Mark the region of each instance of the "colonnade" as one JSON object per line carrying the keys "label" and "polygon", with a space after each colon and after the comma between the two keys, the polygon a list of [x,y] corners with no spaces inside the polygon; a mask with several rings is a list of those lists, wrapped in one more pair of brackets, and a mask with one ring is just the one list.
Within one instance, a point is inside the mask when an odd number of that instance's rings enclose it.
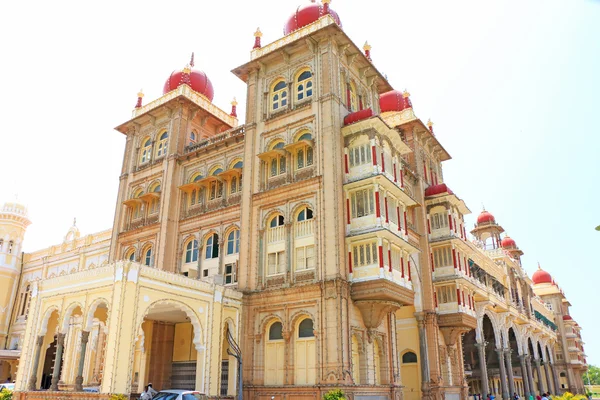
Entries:
{"label": "colonnade", "polygon": [[[538,393],[558,393],[560,385],[556,368],[549,358],[548,350],[528,352],[519,348],[517,356],[519,360],[519,365],[522,378],[524,393],[527,397],[531,396],[535,397]],[[488,363],[486,351],[490,343],[485,341],[483,332],[478,332],[476,345],[481,373],[481,395],[484,399],[494,391],[501,393],[503,399],[507,400],[512,398],[513,393],[517,392],[512,360],[513,352],[508,341],[497,340],[494,350],[497,354],[500,379],[500,387],[490,391],[490,380],[488,374]],[[534,372],[537,378],[537,386],[534,382]],[[531,339],[527,338],[531,350]]]}

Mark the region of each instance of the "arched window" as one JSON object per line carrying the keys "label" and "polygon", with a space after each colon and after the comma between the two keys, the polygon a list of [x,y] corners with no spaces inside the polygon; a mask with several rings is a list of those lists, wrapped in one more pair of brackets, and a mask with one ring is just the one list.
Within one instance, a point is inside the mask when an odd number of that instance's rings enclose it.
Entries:
{"label": "arched window", "polygon": [[[133,219],[137,219],[142,217],[142,205],[141,201],[136,202],[132,207],[132,217]],[[134,193],[132,198],[137,199],[144,193],[141,189],[137,189]]]}
{"label": "arched window", "polygon": [[311,385],[315,383],[316,379],[316,352],[314,330],[313,321],[309,318],[305,318],[299,324],[297,330],[297,334],[295,342],[295,385]]}
{"label": "arched window", "polygon": [[375,385],[379,385],[382,384],[381,373],[381,352],[379,343],[376,339],[373,342],[373,351],[374,355],[373,360],[375,376]]}
{"label": "arched window", "polygon": [[278,215],[274,217],[273,217],[270,222],[270,228],[275,228],[280,227],[284,225],[284,218],[282,215]]}
{"label": "arched window", "polygon": [[404,364],[413,363],[417,363],[417,355],[413,352],[406,352],[402,357],[402,363]]}
{"label": "arched window", "polygon": [[144,265],[149,266],[153,266],[153,260],[152,247],[149,247],[144,251],[144,255],[143,259]]}
{"label": "arched window", "polygon": [[157,158],[166,155],[167,151],[168,139],[168,134],[167,132],[163,132],[160,136],[159,140],[157,143],[157,147],[156,156]]}
{"label": "arched window", "polygon": [[218,258],[219,254],[219,244],[218,240],[219,240],[218,236],[215,232],[207,239],[206,243],[206,247],[205,258],[208,259]]}
{"label": "arched window", "polygon": [[135,261],[135,250],[136,249],[132,248],[128,250],[127,251],[125,254],[125,260],[134,261]]}
{"label": "arched window", "polygon": [[300,101],[307,98],[312,97],[313,91],[313,76],[311,71],[307,70],[299,75],[296,82],[296,90],[297,100]]}
{"label": "arched window", "polygon": [[[276,155],[271,159],[270,164],[270,176],[273,177],[286,173],[286,155]],[[271,146],[270,150],[283,149],[284,145],[284,141],[280,141]]]}
{"label": "arched window", "polygon": [[26,316],[28,312],[29,304],[29,296],[31,287],[30,284],[27,284],[24,291],[22,292],[21,297],[21,304],[19,316]]}
{"label": "arched window", "polygon": [[310,133],[304,133],[298,138],[297,142],[305,141],[303,145],[299,145],[296,152],[297,169],[299,169],[313,165],[313,150],[312,146],[308,144],[312,137]]}
{"label": "arched window", "polygon": [[265,356],[265,385],[283,385],[284,371],[284,355],[285,343],[283,339],[283,331],[281,322],[275,322],[268,328],[268,340],[266,341]]}
{"label": "arched window", "polygon": [[443,229],[448,228],[449,219],[448,214],[445,207],[434,207],[430,212],[430,220],[431,230]]}
{"label": "arched window", "polygon": [[[154,197],[150,200],[149,211],[150,214],[154,214],[158,212],[159,208],[160,197]],[[151,193],[160,193],[161,189],[161,186],[159,182],[155,182],[151,187],[149,191]]]}
{"label": "arched window", "polygon": [[275,84],[273,88],[271,97],[272,101],[271,106],[272,111],[275,111],[288,105],[288,92],[286,83],[282,79]]}
{"label": "arched window", "polygon": [[151,155],[151,153],[152,143],[150,138],[145,138],[142,142],[140,153],[140,163],[144,163],[150,161]]}
{"label": "arched window", "polygon": [[196,132],[192,131],[189,136],[189,145],[192,145],[196,143],[197,141],[197,136]]}
{"label": "arched window", "polygon": [[298,213],[297,220],[299,222],[307,220],[313,219],[313,212],[310,208],[306,207],[305,207]]}
{"label": "arched window", "polygon": [[294,230],[296,239],[295,246],[295,269],[300,270],[311,269],[315,268],[315,247],[313,241],[305,241],[304,238],[310,238],[313,234],[313,211],[309,208],[305,207],[299,211],[296,217],[295,228]]}
{"label": "arched window", "polygon": [[198,258],[198,241],[194,239],[195,240],[190,240],[187,244],[185,248],[185,263],[190,263],[197,262]]}
{"label": "arched window", "polygon": [[348,95],[348,97],[347,101],[349,101],[348,107],[350,111],[357,111],[358,109],[358,97],[356,87],[353,82],[349,82],[347,85]]}
{"label": "arched window", "polygon": [[352,339],[351,343],[352,345],[351,349],[352,351],[351,355],[352,363],[352,377],[355,384],[360,384],[360,353],[358,340],[355,335],[352,335]]}
{"label": "arched window", "polygon": [[8,254],[12,254],[14,245],[14,243],[11,239],[11,241],[9,241],[8,246]]}
{"label": "arched window", "polygon": [[[223,194],[223,183],[219,178],[210,182],[209,193],[209,199],[212,200],[222,198]],[[216,176],[223,172],[223,168],[218,167],[213,169],[209,176]]]}
{"label": "arched window", "polygon": [[227,239],[227,255],[236,254],[240,253],[239,252],[239,246],[240,230],[236,229],[230,232]]}

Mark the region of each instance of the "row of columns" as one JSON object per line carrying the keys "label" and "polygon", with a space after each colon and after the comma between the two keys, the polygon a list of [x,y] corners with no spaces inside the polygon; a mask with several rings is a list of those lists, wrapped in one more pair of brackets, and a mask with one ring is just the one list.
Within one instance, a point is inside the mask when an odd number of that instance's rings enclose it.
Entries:
{"label": "row of columns", "polygon": [[[62,368],[62,357],[64,349],[65,334],[60,332],[57,336],[57,344],[50,389],[52,391],[58,391],[58,385],[60,378],[60,372]],[[90,332],[88,331],[82,331],[80,356],[75,384],[75,391],[79,392],[83,392],[83,373],[88,340]],[[42,335],[37,337],[32,372],[28,384],[27,391],[33,391],[37,390],[37,374],[39,367],[41,349],[44,341],[44,335]]]}
{"label": "row of columns", "polygon": [[[541,393],[551,391],[555,394],[558,392],[559,382],[556,369],[552,363],[544,363],[544,369],[546,381],[548,387],[544,387],[544,382],[542,378],[541,359],[535,359],[534,362],[538,378],[538,387],[536,388],[533,381],[532,357],[528,355],[520,355],[519,357],[524,387],[527,396],[536,396],[536,389]],[[498,354],[502,399],[509,400],[515,392],[515,384],[512,363],[512,350],[508,349],[499,348],[495,349]],[[487,368],[485,350],[486,346],[485,342],[479,342],[475,344],[478,349],[479,360],[481,368],[481,376],[482,398],[486,398],[490,392],[489,388]]]}

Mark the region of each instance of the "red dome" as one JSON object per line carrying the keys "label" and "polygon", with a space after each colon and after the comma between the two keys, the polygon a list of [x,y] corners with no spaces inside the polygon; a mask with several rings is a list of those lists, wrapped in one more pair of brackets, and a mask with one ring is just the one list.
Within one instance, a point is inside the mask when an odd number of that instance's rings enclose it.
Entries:
{"label": "red dome", "polygon": [[547,272],[543,270],[538,266],[538,270],[533,274],[532,279],[533,283],[535,284],[552,283],[552,279],[551,275]]}
{"label": "red dome", "polygon": [[453,192],[448,188],[446,184],[442,183],[443,184],[433,185],[428,187],[425,191],[425,197],[427,197],[437,195],[443,193],[453,194]]}
{"label": "red dome", "polygon": [[501,247],[506,249],[507,248],[513,248],[513,249],[517,247],[515,241],[507,235],[507,236],[504,237],[501,242]]}
{"label": "red dome", "polygon": [[572,317],[569,315],[564,315],[563,318],[563,320],[572,320]]}
{"label": "red dome", "polygon": [[[288,19],[284,26],[284,35],[287,35],[295,31],[316,21],[321,17],[327,14],[322,4],[315,3],[311,3],[306,5],[300,6],[297,9]],[[342,26],[341,21],[337,13],[333,9],[329,8],[329,13],[340,27]]]}
{"label": "red dome", "polygon": [[481,212],[477,219],[477,224],[488,223],[495,223],[495,218],[492,214],[485,210]]}
{"label": "red dome", "polygon": [[175,71],[171,73],[164,86],[163,93],[164,94],[174,90],[182,84],[186,83],[195,91],[205,96],[212,102],[214,95],[212,83],[204,72],[196,70],[191,70],[189,74],[187,74],[183,71]]}
{"label": "red dome", "polygon": [[412,106],[408,92],[403,93],[397,90],[392,90],[381,95],[379,100],[381,112],[397,111],[401,111],[408,108],[411,108]]}

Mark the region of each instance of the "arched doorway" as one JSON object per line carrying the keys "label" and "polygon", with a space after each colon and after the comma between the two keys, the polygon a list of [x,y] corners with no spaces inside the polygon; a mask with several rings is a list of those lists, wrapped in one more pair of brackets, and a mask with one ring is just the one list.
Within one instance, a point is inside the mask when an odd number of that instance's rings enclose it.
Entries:
{"label": "arched doorway", "polygon": [[412,350],[406,350],[401,357],[401,375],[404,386],[403,396],[405,400],[418,400],[420,397],[419,387],[417,387],[420,381],[419,375],[418,360],[416,352]]}
{"label": "arched doorway", "polygon": [[[518,356],[519,356],[518,344],[515,331],[511,326],[508,331],[508,342],[510,353],[510,358],[512,374],[509,374],[507,370],[508,379],[512,375],[513,379],[513,388],[511,393],[509,393],[512,397],[515,392],[521,397],[525,396],[524,382],[523,381],[522,370],[520,367],[519,360]],[[509,383],[509,391],[510,389],[510,381]]]}
{"label": "arched doorway", "polygon": [[57,337],[59,325],[59,313],[57,309],[55,309],[47,316],[43,322],[42,327],[41,336],[43,336],[43,340],[40,351],[39,358],[39,368],[36,372],[37,382],[37,387],[44,389],[50,388],[56,355],[57,343]]}
{"label": "arched doorway", "polygon": [[502,389],[500,375],[500,368],[498,355],[496,351],[496,334],[491,320],[489,316],[484,314],[481,325],[481,341],[485,347],[478,347],[481,345],[477,341],[477,333],[474,329],[465,334],[463,339],[464,367],[470,394],[484,394],[484,384],[483,380],[487,378],[484,375],[479,352],[480,350],[484,352],[486,367],[488,387],[488,392],[494,395],[498,398],[502,396]]}
{"label": "arched doorway", "polygon": [[168,301],[159,301],[149,307],[139,329],[134,352],[134,361],[132,378],[132,385],[140,393],[148,383],[152,383],[154,390],[178,389],[203,391],[204,373],[204,349],[201,345],[202,339],[200,324],[194,312],[186,306],[180,303]]}

